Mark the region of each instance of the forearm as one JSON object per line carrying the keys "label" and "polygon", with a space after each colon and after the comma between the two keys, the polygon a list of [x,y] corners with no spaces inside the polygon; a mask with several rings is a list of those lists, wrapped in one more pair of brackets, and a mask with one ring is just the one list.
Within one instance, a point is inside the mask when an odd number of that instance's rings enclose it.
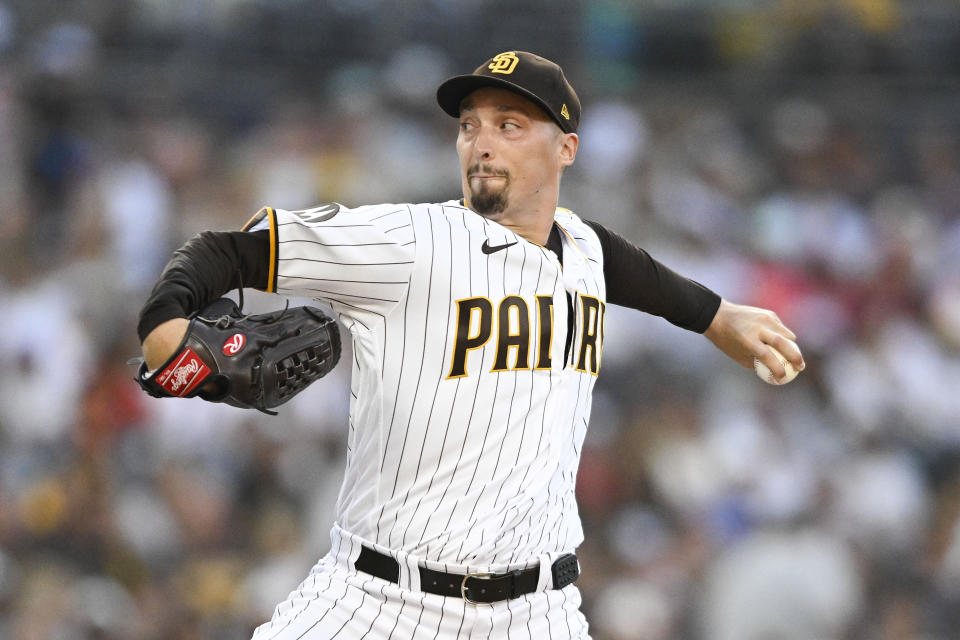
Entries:
{"label": "forearm", "polygon": [[243,286],[266,288],[269,254],[267,234],[260,232],[206,232],[193,238],[176,251],[140,312],[138,328],[144,359],[149,370],[159,367],[174,353],[182,341],[189,323],[187,317],[233,288]]}
{"label": "forearm", "polygon": [[190,321],[185,318],[173,318],[162,323],[149,332],[142,342],[142,353],[148,371],[156,370],[173,355],[181,344],[188,328]]}
{"label": "forearm", "polygon": [[675,272],[653,258],[645,251],[619,235],[596,223],[586,222],[598,234],[604,254],[604,273],[607,289],[607,302],[635,309],[664,318],[676,326],[702,334],[713,320],[721,302],[720,296],[704,286]]}
{"label": "forearm", "polygon": [[266,289],[269,254],[268,239],[265,232],[204,232],[189,241],[174,253],[140,312],[137,331],[141,342],[158,326],[174,318],[185,318],[225,293],[242,285]]}

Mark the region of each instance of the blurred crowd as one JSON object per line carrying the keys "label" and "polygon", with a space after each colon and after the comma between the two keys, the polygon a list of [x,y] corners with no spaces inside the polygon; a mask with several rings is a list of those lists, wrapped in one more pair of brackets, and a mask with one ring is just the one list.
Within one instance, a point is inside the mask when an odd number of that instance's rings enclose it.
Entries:
{"label": "blurred crowd", "polygon": [[[151,400],[132,382],[136,313],[172,250],[201,229],[237,229],[263,205],[295,209],[326,202],[436,201],[459,197],[453,122],[433,105],[433,90],[442,79],[510,47],[538,51],[563,63],[585,104],[578,161],[564,176],[560,204],[623,233],[663,262],[734,301],[771,308],[798,334],[808,368],[790,385],[775,389],[722,356],[705,339],[648,316],[610,307],[601,372],[577,486],[586,539],[580,550],[584,606],[595,640],[950,640],[960,633],[960,34],[960,14],[950,3],[867,0],[828,2],[421,2],[404,8],[383,0],[343,3],[254,0],[79,2],[66,9],[54,1],[0,4],[0,638],[138,640],[248,637],[325,552],[344,463],[349,370],[342,367],[271,416],[201,402]],[[247,290],[249,310],[276,309],[284,300]]]}

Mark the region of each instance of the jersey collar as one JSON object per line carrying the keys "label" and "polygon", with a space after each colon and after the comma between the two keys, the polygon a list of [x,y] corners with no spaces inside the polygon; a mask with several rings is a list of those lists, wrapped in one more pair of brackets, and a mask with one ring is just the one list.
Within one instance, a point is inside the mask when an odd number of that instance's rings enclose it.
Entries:
{"label": "jersey collar", "polygon": [[[543,246],[554,253],[557,257],[562,267],[563,264],[563,242],[560,228],[556,222],[554,222],[551,227],[547,242]],[[458,202],[459,206],[466,208],[465,199],[461,198]]]}

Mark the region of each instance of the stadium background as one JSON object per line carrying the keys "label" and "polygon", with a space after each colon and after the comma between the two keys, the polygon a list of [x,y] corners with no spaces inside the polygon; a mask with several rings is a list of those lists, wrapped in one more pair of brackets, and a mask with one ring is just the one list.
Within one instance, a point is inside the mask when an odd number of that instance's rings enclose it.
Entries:
{"label": "stadium background", "polygon": [[[954,1],[841,0],[455,1],[159,0],[3,1],[0,9],[0,637],[25,640],[245,638],[323,552],[344,461],[346,366],[271,418],[202,402],[151,401],[131,383],[136,311],[172,248],[203,228],[237,228],[263,204],[296,209],[332,199],[348,204],[456,198],[455,123],[434,106],[437,82],[505,49],[533,50],[562,63],[585,104],[580,157],[565,177],[560,203],[621,231],[663,261],[733,300],[774,308],[800,337],[809,369],[787,388],[771,388],[718,354],[706,341],[655,319],[611,310],[594,412],[577,486],[587,538],[582,550],[584,608],[596,639],[948,640],[960,629],[960,9]],[[252,295],[250,306],[276,306],[278,299]]]}

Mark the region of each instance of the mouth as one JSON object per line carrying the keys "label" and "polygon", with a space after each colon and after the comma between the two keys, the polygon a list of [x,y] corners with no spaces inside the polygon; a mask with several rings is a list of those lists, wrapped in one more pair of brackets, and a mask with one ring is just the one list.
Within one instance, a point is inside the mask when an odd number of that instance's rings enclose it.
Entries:
{"label": "mouth", "polygon": [[489,167],[473,166],[467,173],[467,180],[506,180],[508,177],[508,173],[503,170],[495,170]]}

